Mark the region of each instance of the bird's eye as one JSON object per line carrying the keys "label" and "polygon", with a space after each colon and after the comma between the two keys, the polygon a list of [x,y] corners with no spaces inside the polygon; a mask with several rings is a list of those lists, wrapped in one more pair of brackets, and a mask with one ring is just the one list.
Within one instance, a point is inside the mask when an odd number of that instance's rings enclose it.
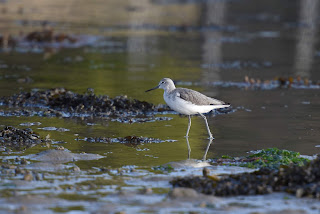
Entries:
{"label": "bird's eye", "polygon": [[164,82],[161,82],[161,84],[164,84]]}

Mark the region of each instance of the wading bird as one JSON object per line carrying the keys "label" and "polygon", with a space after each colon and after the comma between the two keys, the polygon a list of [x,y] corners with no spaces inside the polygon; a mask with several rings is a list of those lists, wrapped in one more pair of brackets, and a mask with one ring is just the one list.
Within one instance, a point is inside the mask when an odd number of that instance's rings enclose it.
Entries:
{"label": "wading bird", "polygon": [[224,102],[213,98],[208,97],[196,91],[190,89],[184,88],[176,88],[173,81],[169,78],[163,78],[156,87],[150,89],[145,92],[148,92],[160,88],[165,90],[163,96],[165,101],[171,109],[177,112],[188,116],[189,120],[188,127],[186,135],[188,137],[191,125],[191,115],[199,114],[205,121],[208,134],[209,134],[209,139],[213,139],[207,120],[203,113],[207,113],[214,109],[225,108],[230,106],[230,104]]}

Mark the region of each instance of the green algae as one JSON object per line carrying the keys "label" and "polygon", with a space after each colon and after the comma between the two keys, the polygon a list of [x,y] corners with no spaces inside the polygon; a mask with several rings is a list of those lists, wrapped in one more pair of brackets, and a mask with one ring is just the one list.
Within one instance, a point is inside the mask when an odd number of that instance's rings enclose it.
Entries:
{"label": "green algae", "polygon": [[295,165],[302,166],[311,161],[305,158],[301,157],[299,152],[296,152],[287,150],[283,150],[276,148],[267,148],[269,149],[264,149],[254,154],[250,155],[245,158],[248,160],[238,166],[252,168],[260,168],[265,167],[273,169],[277,169],[281,167],[285,167],[291,165]]}
{"label": "green algae", "polygon": [[85,211],[85,208],[82,206],[71,206],[67,207],[59,207],[51,208],[52,211],[56,212],[60,212],[62,213],[72,211],[76,211],[74,210],[81,211]]}
{"label": "green algae", "polygon": [[57,197],[63,199],[73,201],[82,201],[80,200],[89,201],[95,201],[99,200],[95,197],[88,195],[84,195],[73,193],[60,193],[62,194],[58,194]]}
{"label": "green algae", "polygon": [[224,159],[232,159],[232,157],[228,155],[222,155],[221,158]]}
{"label": "green algae", "polygon": [[9,189],[4,189],[0,191],[0,197],[2,198],[6,198],[13,197],[15,194],[15,190]]}
{"label": "green algae", "polygon": [[97,189],[100,186],[114,185],[121,186],[126,186],[123,180],[120,178],[113,177],[112,179],[106,179],[102,177],[98,177],[94,180],[89,180],[78,183],[77,184],[77,185],[84,186],[97,186]]}
{"label": "green algae", "polygon": [[155,194],[168,194],[169,193],[171,189],[169,188],[152,188],[152,192]]}
{"label": "green algae", "polygon": [[156,171],[166,172],[168,173],[173,171],[174,170],[174,166],[173,168],[170,164],[164,164],[166,165],[161,165],[151,168]]}

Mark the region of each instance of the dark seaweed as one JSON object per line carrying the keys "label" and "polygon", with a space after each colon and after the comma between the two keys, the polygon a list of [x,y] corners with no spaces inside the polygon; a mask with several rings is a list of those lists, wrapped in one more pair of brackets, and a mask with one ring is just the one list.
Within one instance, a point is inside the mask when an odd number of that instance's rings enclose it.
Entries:
{"label": "dark seaweed", "polygon": [[252,173],[245,173],[226,176],[217,181],[213,180],[206,176],[201,177],[197,176],[193,177],[177,178],[171,182],[174,187],[187,187],[192,188],[199,192],[206,194],[210,194],[220,196],[243,195],[247,195],[266,194],[274,191],[278,192],[280,191],[294,194],[298,197],[312,197],[320,199],[320,155],[316,159],[308,163],[304,166],[291,165],[284,168],[276,169],[261,168],[261,169]]}

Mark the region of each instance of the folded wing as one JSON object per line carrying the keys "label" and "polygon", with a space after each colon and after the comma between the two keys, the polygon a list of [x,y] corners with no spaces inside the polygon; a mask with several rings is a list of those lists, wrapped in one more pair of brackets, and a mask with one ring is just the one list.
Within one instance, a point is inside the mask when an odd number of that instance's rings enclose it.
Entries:
{"label": "folded wing", "polygon": [[223,101],[209,97],[191,89],[181,88],[177,88],[176,91],[178,96],[182,99],[196,105],[228,105],[230,104],[226,103]]}

